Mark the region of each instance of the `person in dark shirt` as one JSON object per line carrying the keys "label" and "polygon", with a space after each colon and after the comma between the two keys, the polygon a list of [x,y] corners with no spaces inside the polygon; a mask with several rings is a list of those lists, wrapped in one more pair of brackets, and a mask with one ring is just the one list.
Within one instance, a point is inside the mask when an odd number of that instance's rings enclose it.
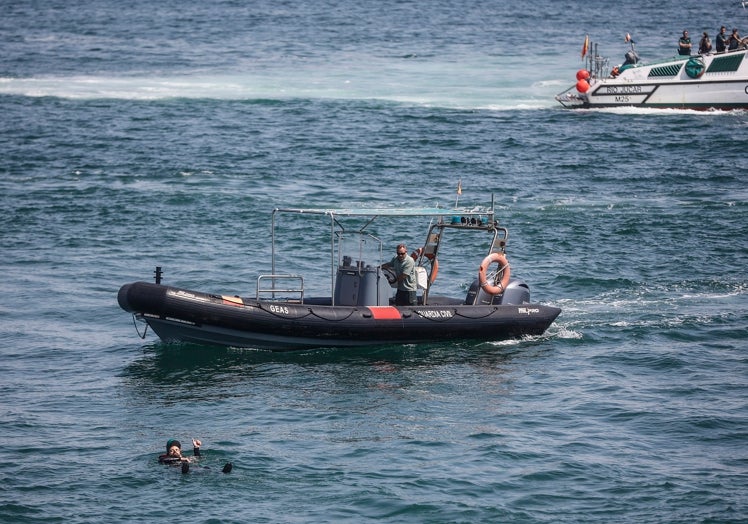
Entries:
{"label": "person in dark shirt", "polygon": [[684,30],[679,40],[679,46],[678,51],[680,55],[690,55],[692,46],[688,31]]}
{"label": "person in dark shirt", "polygon": [[723,52],[727,49],[729,37],[726,32],[726,26],[721,26],[720,31],[716,38],[716,52]]}
{"label": "person in dark shirt", "polygon": [[728,50],[737,50],[741,42],[741,38],[738,32],[738,28],[734,28],[729,38],[728,43]]}
{"label": "person in dark shirt", "polygon": [[703,32],[703,35],[700,41],[699,48],[699,54],[706,54],[712,51],[712,46],[711,41],[707,32]]}

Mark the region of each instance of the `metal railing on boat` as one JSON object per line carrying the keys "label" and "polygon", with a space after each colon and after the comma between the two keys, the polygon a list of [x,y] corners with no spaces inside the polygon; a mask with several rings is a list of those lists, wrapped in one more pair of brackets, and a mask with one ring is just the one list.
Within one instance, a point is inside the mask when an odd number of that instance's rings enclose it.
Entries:
{"label": "metal railing on boat", "polygon": [[[303,303],[304,295],[304,281],[302,275],[288,274],[271,274],[258,276],[257,280],[256,299],[260,300],[262,295],[270,295],[269,299],[276,300],[287,299],[290,301],[294,301],[298,300],[299,303]],[[286,295],[279,297],[278,294],[298,294],[298,299],[291,299]],[[298,286],[294,287],[288,281],[298,281]],[[263,287],[263,282],[269,281],[269,287]],[[278,287],[278,283],[285,283],[286,286]]]}

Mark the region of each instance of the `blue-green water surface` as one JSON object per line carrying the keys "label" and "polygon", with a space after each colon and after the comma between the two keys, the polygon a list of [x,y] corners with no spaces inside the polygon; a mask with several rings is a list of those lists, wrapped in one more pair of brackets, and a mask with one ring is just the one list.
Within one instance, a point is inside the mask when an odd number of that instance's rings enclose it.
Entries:
{"label": "blue-green water surface", "polygon": [[[682,28],[713,34],[720,25],[747,27],[738,1],[706,6],[693,0],[628,3],[612,21],[608,2],[370,2],[335,0],[316,2],[47,1],[6,5],[0,21],[0,241],[0,392],[1,522],[740,522],[748,520],[748,271],[747,113],[660,110],[566,111],[552,97],[573,83],[586,33],[616,62],[628,50],[622,36],[631,32],[644,59],[671,56]],[[164,345],[151,334],[138,339],[130,316],[117,306],[116,291],[126,282],[151,279],[155,266],[163,266],[166,283],[210,292],[252,295],[258,274],[270,272],[270,213],[275,206],[452,205],[461,179],[463,204],[497,202],[498,218],[511,232],[507,251],[514,274],[529,282],[534,300],[564,309],[546,335],[515,341],[465,342],[290,353]],[[327,238],[295,224],[279,240],[285,269],[311,269]],[[204,441],[203,462],[188,475],[156,463],[169,437],[188,443],[192,435]],[[445,259],[436,284],[445,295],[462,294],[474,276]],[[425,229],[399,230],[395,239],[418,245]],[[219,472],[226,460],[235,465],[228,476]],[[481,255],[466,264],[477,271]]]}

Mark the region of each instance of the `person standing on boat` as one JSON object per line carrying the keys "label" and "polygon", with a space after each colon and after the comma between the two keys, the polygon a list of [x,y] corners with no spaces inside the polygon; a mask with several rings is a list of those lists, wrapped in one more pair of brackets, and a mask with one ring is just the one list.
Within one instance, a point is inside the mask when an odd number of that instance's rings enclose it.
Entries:
{"label": "person standing on boat", "polygon": [[728,48],[730,51],[738,49],[741,39],[737,28],[734,28],[730,36],[728,41],[729,43]]}
{"label": "person standing on boat", "polygon": [[707,32],[703,32],[703,35],[700,41],[699,48],[699,54],[706,54],[712,51],[712,46],[711,41]]}
{"label": "person standing on boat", "polygon": [[397,290],[395,300],[395,305],[417,305],[417,284],[415,270],[415,262],[412,257],[408,256],[406,244],[399,244],[396,249],[396,256],[388,263],[382,265],[383,268],[389,268],[394,271],[397,281]]}
{"label": "person standing on boat", "polygon": [[680,55],[690,55],[692,46],[688,31],[684,30],[679,40],[679,47],[678,51]]}
{"label": "person standing on boat", "polygon": [[727,49],[729,37],[726,32],[726,26],[721,26],[720,31],[716,38],[716,52],[723,52]]}

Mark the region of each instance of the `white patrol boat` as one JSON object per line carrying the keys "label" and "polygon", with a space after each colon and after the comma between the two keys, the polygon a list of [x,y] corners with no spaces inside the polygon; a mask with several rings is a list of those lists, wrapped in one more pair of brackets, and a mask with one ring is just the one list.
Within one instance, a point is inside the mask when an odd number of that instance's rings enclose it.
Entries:
{"label": "white patrol boat", "polygon": [[706,110],[716,109],[723,110],[748,109],[748,60],[747,39],[743,39],[737,50],[687,56],[680,55],[650,63],[641,63],[632,43],[622,64],[611,67],[608,58],[598,55],[596,43],[586,58],[586,68],[576,72],[577,83],[554,98],[566,108],[603,108],[632,106],[637,107]]}

